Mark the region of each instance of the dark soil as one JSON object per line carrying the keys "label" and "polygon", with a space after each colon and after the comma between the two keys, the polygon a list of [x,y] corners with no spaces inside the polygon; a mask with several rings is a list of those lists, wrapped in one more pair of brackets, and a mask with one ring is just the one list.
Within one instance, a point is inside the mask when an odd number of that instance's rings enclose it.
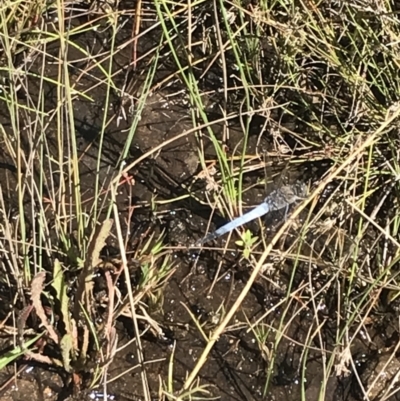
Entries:
{"label": "dark soil", "polygon": [[[158,200],[171,200],[187,193],[186,187],[194,182],[201,187],[193,178],[201,171],[197,153],[197,137],[192,134],[171,143],[130,171],[135,181],[132,198],[123,186],[119,195],[118,208],[123,215],[133,203],[136,207],[131,229],[136,233],[149,228],[158,232],[166,230],[165,240],[173,254],[176,271],[162,290],[163,302],[155,308],[149,308],[148,313],[162,328],[161,336],[148,329],[142,338],[146,372],[153,398],[157,399],[161,380],[166,380],[170,361],[173,356],[174,389],[179,390],[203,350],[205,343],[188,310],[200,321],[207,335],[219,321],[222,311],[230,308],[248,279],[250,266],[233,251],[223,252],[210,243],[210,249],[199,252],[185,248],[205,234],[211,209],[188,197],[178,202],[168,202],[160,206],[155,214],[151,213],[150,203],[155,194]],[[324,373],[324,359],[329,357],[336,344],[337,323],[335,293],[321,295],[320,321],[323,327],[320,336],[308,332],[315,318],[315,310],[302,304],[300,291],[298,299],[293,301],[283,323],[290,323],[279,343],[276,360],[269,359],[277,332],[271,331],[264,350],[260,350],[253,332],[249,331],[247,321],[254,322],[268,310],[265,322],[276,329],[284,311],[279,306],[285,297],[294,265],[280,262],[280,255],[291,247],[296,231],[294,227],[277,246],[268,262],[269,269],[258,279],[227,332],[218,341],[200,374],[200,383],[209,385],[210,394],[222,400],[299,400],[302,396],[308,401],[318,400]],[[91,97],[92,101],[76,98],[74,102],[75,127],[80,154],[82,191],[89,207],[95,194],[93,186],[105,97],[104,85],[96,85],[96,78],[104,79],[98,69],[93,69],[89,75],[79,75],[83,66],[77,61],[69,74],[72,83],[79,81],[79,89]],[[11,382],[1,393],[1,400],[104,400],[102,389],[86,389],[84,384],[78,393],[74,394],[67,373],[59,369],[36,364],[21,358],[17,364],[0,370],[0,383]],[[153,93],[145,106],[127,162],[132,161],[169,139],[192,128],[190,112],[181,94],[172,95],[177,88],[162,87]],[[129,317],[120,317],[116,323],[120,349],[108,370],[108,400],[143,400],[142,380],[135,347],[133,326]],[[361,338],[353,342],[351,353],[364,383],[369,383],[375,371],[385,360],[381,350],[390,350],[397,342],[397,312],[385,309],[378,322],[366,328],[373,341],[368,343]],[[101,181],[108,182],[110,173],[117,167],[132,119],[126,103],[127,120],[116,118],[119,100],[117,94],[111,93],[113,107],[108,116],[113,119],[107,127],[102,153]],[[325,400],[352,400],[362,398],[355,374],[331,376],[325,384]],[[12,213],[15,208],[16,169],[6,149],[0,149],[0,184],[3,190],[7,212]],[[329,279],[329,267],[322,263],[311,266],[307,264],[297,266],[292,289],[318,277],[320,287]],[[71,38],[74,42],[96,54],[108,50],[106,44],[110,33],[106,30],[96,33],[90,32]],[[122,88],[131,54],[129,45],[115,55],[115,84]],[[312,165],[304,162],[294,173],[317,181],[328,166],[322,162]],[[330,252],[328,234],[307,239],[311,249],[319,249],[321,256]],[[226,147],[232,151],[242,140],[240,125],[237,121],[231,123],[231,132]],[[56,107],[55,86],[45,82],[45,110],[49,112]],[[37,98],[39,88],[33,76],[28,94],[23,88],[19,93],[22,103]],[[132,25],[129,21],[117,35],[117,46],[126,42],[131,34]],[[166,59],[156,76],[156,84],[171,72],[172,64]],[[272,235],[282,218],[279,214],[268,217],[266,226],[272,228],[266,235]],[[258,188],[246,195],[248,204],[256,204],[264,195]],[[49,141],[56,148],[56,121],[50,122],[48,130]],[[56,78],[59,66],[47,64],[44,72],[48,78]],[[145,37],[140,42],[140,56],[155,44]],[[2,303],[15,306],[6,287],[0,295]],[[81,60],[82,54],[70,45],[68,60]],[[30,72],[42,71],[40,55],[29,66]],[[141,63],[132,79],[141,83],[145,62]],[[249,152],[256,152],[258,134],[251,137]],[[8,116],[3,114],[0,120],[7,132],[11,132]],[[4,349],[11,343],[12,335],[4,332],[2,338]],[[48,45],[47,53],[58,55],[57,43]],[[214,158],[211,144],[204,138],[209,159]],[[265,173],[261,168],[248,180],[254,182]],[[274,371],[265,395],[267,370]],[[222,217],[215,216],[211,229],[225,221]],[[72,18],[72,26],[84,23],[80,18]],[[301,381],[306,381],[306,394],[301,394]],[[301,375],[303,362],[307,367],[307,377]],[[16,65],[23,62],[21,54],[15,58]],[[287,127],[297,126],[295,121],[287,121]],[[305,363],[304,358],[305,343],[309,346]],[[392,376],[400,369],[395,361]],[[272,142],[266,133],[266,147]],[[11,309],[4,306],[3,317]],[[233,239],[229,249],[236,249]],[[259,230],[255,222],[249,227]],[[217,100],[210,96],[210,105]],[[20,366],[22,371],[14,375]],[[217,243],[224,244],[225,238]]]}

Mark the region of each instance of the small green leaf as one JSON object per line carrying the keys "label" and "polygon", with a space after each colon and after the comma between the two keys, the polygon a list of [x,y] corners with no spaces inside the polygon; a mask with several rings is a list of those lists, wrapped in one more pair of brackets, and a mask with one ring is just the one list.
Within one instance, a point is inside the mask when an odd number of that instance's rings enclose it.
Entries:
{"label": "small green leaf", "polygon": [[65,283],[62,268],[57,258],[54,263],[53,274],[54,280],[52,285],[56,292],[58,301],[60,302],[61,308],[62,317],[67,333],[71,335],[72,329],[69,311],[69,299],[67,293],[67,287]]}
{"label": "small green leaf", "polygon": [[253,238],[253,236],[250,230],[245,230],[247,231],[243,234],[242,239],[235,242],[237,245],[243,248],[243,255],[246,259],[249,258],[251,251],[252,246],[258,241],[259,237],[255,236]]}
{"label": "small green leaf", "polygon": [[[25,354],[26,350],[21,349],[21,347],[17,346],[10,351],[4,354],[0,359],[0,369],[2,369],[12,362],[16,359]],[[41,333],[41,334],[25,342],[24,345],[27,348],[31,345],[35,343],[44,333]]]}
{"label": "small green leaf", "polygon": [[66,371],[70,373],[72,372],[71,361],[71,356],[73,352],[73,342],[72,335],[68,334],[65,334],[62,338],[60,344],[61,351],[62,355],[63,365]]}

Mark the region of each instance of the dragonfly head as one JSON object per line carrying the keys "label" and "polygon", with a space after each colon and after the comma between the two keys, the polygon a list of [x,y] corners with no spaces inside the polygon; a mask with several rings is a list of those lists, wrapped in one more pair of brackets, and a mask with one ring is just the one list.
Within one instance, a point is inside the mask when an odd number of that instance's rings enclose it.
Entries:
{"label": "dragonfly head", "polygon": [[296,200],[301,200],[306,198],[308,193],[308,187],[304,182],[300,181],[299,181],[293,186],[293,190],[295,197],[298,199]]}
{"label": "dragonfly head", "polygon": [[306,184],[302,181],[298,181],[294,183],[295,184],[283,186],[280,190],[281,192],[284,196],[288,204],[289,203],[290,204],[295,202],[306,198],[308,192],[308,188]]}

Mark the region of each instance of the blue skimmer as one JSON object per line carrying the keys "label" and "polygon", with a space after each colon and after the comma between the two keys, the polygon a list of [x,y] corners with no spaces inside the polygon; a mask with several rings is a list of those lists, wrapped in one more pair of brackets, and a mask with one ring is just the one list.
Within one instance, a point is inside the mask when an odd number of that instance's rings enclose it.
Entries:
{"label": "blue skimmer", "polygon": [[302,182],[299,181],[291,185],[286,185],[272,192],[265,198],[264,202],[247,213],[237,218],[221,227],[214,232],[209,234],[195,243],[195,246],[199,246],[205,243],[215,239],[233,230],[238,227],[255,219],[263,216],[270,212],[280,210],[286,208],[286,213],[290,205],[299,200],[304,199],[307,193],[307,186]]}

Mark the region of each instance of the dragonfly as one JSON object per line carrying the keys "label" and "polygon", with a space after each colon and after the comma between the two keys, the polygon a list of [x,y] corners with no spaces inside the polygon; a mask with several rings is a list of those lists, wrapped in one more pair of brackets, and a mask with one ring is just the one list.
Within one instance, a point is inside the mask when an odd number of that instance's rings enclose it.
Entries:
{"label": "dragonfly", "polygon": [[297,201],[305,198],[307,194],[307,187],[305,183],[300,181],[298,181],[293,184],[285,185],[275,190],[268,195],[261,204],[245,214],[222,226],[214,232],[209,234],[195,243],[195,246],[200,246],[221,236],[255,219],[263,216],[271,212],[286,209],[286,213],[287,213],[289,206]]}

